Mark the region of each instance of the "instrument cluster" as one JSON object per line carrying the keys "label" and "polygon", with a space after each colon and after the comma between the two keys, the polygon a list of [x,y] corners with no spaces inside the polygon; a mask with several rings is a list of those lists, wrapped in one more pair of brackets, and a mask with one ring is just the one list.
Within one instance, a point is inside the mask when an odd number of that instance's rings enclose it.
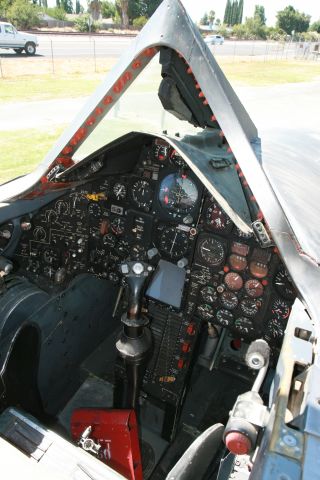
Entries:
{"label": "instrument cluster", "polygon": [[[43,289],[64,287],[77,274],[89,272],[120,284],[119,264],[126,259],[138,259],[151,262],[155,267],[161,258],[186,270],[186,278],[180,310],[188,319],[207,322],[226,328],[238,336],[249,339],[263,336],[270,342],[276,343],[281,340],[295,295],[291,282],[281,265],[277,254],[272,248],[262,249],[253,236],[245,234],[238,229],[216,201],[205,189],[178,153],[161,139],[156,139],[142,147],[140,156],[133,171],[125,175],[96,175],[94,179],[62,196],[33,215],[31,219],[32,229],[23,232],[14,258],[21,270]],[[10,234],[10,226],[0,231],[0,241]],[[174,313],[174,306],[163,306]]]}

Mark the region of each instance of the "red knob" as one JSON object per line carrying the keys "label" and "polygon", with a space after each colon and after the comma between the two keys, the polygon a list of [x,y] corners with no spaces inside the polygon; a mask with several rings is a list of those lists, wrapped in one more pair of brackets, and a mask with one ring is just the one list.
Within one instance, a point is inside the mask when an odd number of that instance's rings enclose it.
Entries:
{"label": "red knob", "polygon": [[195,333],[195,328],[194,324],[189,324],[187,328],[187,330],[186,330],[188,335],[194,335]]}
{"label": "red knob", "polygon": [[186,353],[190,351],[190,343],[188,342],[184,342],[182,345],[182,352]]}
{"label": "red knob", "polygon": [[178,369],[182,369],[184,365],[184,361],[181,357],[178,361],[177,367],[178,365]]}
{"label": "red knob", "polygon": [[249,438],[247,436],[240,432],[231,432],[226,434],[225,441],[226,446],[230,452],[236,455],[241,455],[248,454],[251,450],[251,442]]}

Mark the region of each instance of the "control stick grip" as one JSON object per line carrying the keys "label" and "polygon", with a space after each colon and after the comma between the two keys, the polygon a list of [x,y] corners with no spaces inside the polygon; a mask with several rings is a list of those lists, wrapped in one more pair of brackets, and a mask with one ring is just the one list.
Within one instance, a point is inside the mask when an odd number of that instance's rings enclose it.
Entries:
{"label": "control stick grip", "polygon": [[268,344],[265,340],[261,339],[257,339],[251,343],[247,351],[245,359],[248,367],[256,370],[260,370],[263,367],[269,363],[270,352],[270,348]]}
{"label": "control stick grip", "polygon": [[13,269],[13,263],[9,260],[6,258],[2,256],[0,256],[0,272],[2,272],[2,276],[4,275],[8,275]]}

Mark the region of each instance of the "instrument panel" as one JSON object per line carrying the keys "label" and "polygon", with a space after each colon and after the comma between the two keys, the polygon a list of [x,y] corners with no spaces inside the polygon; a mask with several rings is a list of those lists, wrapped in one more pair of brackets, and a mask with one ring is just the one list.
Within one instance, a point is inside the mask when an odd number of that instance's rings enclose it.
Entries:
{"label": "instrument panel", "polygon": [[[146,308],[163,308],[174,313],[182,313],[187,320],[196,324],[207,322],[230,330],[235,336],[249,340],[263,337],[276,346],[281,342],[295,293],[289,278],[282,266],[276,252],[272,248],[262,249],[253,236],[244,234],[233,223],[217,202],[202,185],[178,153],[161,139],[155,139],[142,147],[134,169],[125,175],[95,175],[94,179],[71,190],[33,215],[31,220],[32,228],[23,232],[14,259],[21,272],[42,288],[48,290],[62,288],[77,274],[89,272],[120,284],[119,264],[126,259],[138,259],[150,262],[156,267],[161,259],[172,263],[185,270],[186,274],[180,309],[151,298],[145,298]],[[0,237],[5,239],[10,233],[10,226],[0,230]]]}

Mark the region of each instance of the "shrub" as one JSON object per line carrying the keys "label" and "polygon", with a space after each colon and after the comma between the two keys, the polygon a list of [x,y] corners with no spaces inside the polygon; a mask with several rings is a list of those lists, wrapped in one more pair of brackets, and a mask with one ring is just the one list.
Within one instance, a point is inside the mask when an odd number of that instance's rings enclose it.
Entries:
{"label": "shrub", "polygon": [[280,41],[282,41],[286,39],[287,34],[281,29],[277,27],[268,27],[267,30],[267,38],[271,40]]}
{"label": "shrub", "polygon": [[99,28],[99,24],[95,22],[92,23],[90,29],[90,18],[91,18],[89,14],[85,14],[80,16],[75,20],[74,25],[75,23],[75,28],[80,32],[94,32],[98,30]]}
{"label": "shrub", "polygon": [[145,16],[140,16],[142,17],[138,17],[133,20],[132,24],[134,28],[140,29],[146,24],[148,20]]}
{"label": "shrub", "polygon": [[61,21],[65,21],[66,19],[66,13],[64,9],[60,7],[56,7],[52,8],[49,8],[45,9],[45,13],[48,15],[53,18]]}
{"label": "shrub", "polygon": [[30,3],[26,0],[17,0],[7,9],[7,19],[12,23],[18,28],[23,29],[27,29],[31,28],[40,24],[39,15],[39,8],[35,5]]}

